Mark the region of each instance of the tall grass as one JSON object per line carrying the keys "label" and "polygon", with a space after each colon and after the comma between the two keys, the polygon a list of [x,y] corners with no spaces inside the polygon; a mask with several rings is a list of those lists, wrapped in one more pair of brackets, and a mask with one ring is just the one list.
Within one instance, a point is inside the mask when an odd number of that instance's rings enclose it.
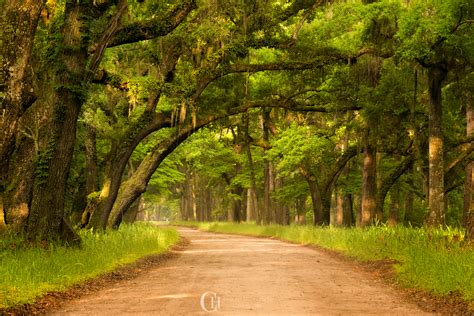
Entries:
{"label": "tall grass", "polygon": [[147,255],[164,252],[179,240],[179,235],[174,229],[166,228],[166,229],[144,224],[135,224],[133,225],[122,225],[119,230],[103,233],[81,232],[83,242],[81,248],[72,248],[52,245],[46,249],[35,247],[25,247],[17,241],[15,236],[4,233],[0,240],[0,309],[20,304],[33,302],[37,298],[50,291],[60,291],[80,282],[113,270],[121,265],[129,263]]}
{"label": "tall grass", "polygon": [[276,225],[262,226],[251,224],[207,223],[179,223],[186,225],[194,226],[204,230],[217,232],[241,234],[259,236],[274,237],[302,244],[311,244],[338,251],[344,254],[362,261],[388,259],[399,261],[395,266],[396,277],[401,284],[408,287],[423,289],[436,294],[444,295],[457,290],[467,301],[474,301],[474,247],[463,242],[463,232],[455,229],[441,229],[431,230],[420,228],[376,226],[365,228],[347,228],[300,226],[280,226]]}

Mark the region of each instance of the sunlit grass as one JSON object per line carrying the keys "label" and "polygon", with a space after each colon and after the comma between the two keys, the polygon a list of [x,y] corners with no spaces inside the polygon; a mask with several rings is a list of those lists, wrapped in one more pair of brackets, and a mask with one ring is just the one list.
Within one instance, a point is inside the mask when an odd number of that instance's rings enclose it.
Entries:
{"label": "sunlit grass", "polygon": [[304,244],[312,244],[338,251],[362,261],[388,259],[399,261],[395,266],[396,276],[401,285],[426,290],[433,293],[444,295],[457,290],[467,301],[474,301],[474,248],[463,243],[464,233],[456,229],[443,229],[429,230],[422,228],[376,226],[365,228],[347,228],[300,226],[280,226],[276,225],[260,226],[253,224],[210,223],[192,223],[180,222],[179,224],[197,227],[203,230],[218,232],[274,237],[293,242]]}
{"label": "sunlit grass", "polygon": [[113,270],[121,265],[129,263],[147,255],[164,252],[179,240],[179,235],[174,229],[164,228],[143,224],[122,225],[119,230],[104,233],[80,232],[83,242],[81,248],[71,248],[59,246],[51,246],[46,249],[34,247],[24,247],[18,237],[11,234],[5,233],[0,237],[0,309],[20,304],[33,302],[37,298],[48,292],[65,290],[75,284]]}

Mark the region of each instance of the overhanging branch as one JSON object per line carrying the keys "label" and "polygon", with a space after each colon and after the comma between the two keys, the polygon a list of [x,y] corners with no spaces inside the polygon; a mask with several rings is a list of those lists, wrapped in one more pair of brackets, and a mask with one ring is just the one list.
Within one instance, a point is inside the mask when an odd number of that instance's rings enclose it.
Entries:
{"label": "overhanging branch", "polygon": [[145,21],[141,21],[129,24],[122,27],[116,32],[112,40],[109,42],[107,47],[112,47],[130,43],[133,43],[145,40],[149,40],[166,35],[172,31],[182,23],[191,11],[197,7],[195,0],[184,0],[184,2],[173,9],[168,15],[166,19],[156,18]]}

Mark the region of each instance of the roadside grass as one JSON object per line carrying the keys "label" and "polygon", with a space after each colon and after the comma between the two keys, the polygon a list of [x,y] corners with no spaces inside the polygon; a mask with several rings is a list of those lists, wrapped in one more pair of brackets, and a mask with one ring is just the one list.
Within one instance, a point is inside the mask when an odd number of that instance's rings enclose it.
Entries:
{"label": "roadside grass", "polygon": [[402,286],[421,289],[435,294],[446,295],[452,292],[459,292],[466,301],[474,302],[474,248],[472,243],[468,244],[463,241],[465,233],[456,229],[431,229],[403,227],[374,226],[366,228],[349,228],[298,226],[280,226],[276,225],[262,226],[251,224],[176,222],[175,225],[191,226],[207,231],[258,236],[273,237],[302,244],[310,244],[337,251],[361,261],[379,260],[388,259],[397,261],[394,267],[397,280]]}
{"label": "roadside grass", "polygon": [[159,228],[153,225],[145,224],[136,224],[132,225],[121,225],[120,229],[103,233],[94,233],[90,231],[81,231],[82,247],[68,247],[51,245],[43,248],[39,247],[25,246],[20,237],[6,231],[0,235],[0,308],[6,308],[17,305],[34,302],[35,300],[48,292],[65,290],[73,285],[111,271],[122,265],[133,262],[145,256],[164,252],[179,241],[180,237],[176,230],[169,228]]}

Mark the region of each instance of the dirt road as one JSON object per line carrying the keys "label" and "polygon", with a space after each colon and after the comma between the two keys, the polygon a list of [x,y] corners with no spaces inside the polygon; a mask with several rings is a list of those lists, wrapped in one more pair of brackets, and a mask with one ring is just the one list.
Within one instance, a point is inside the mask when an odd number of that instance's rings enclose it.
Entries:
{"label": "dirt road", "polygon": [[412,315],[424,314],[414,305],[403,302],[396,292],[382,284],[369,274],[357,270],[350,264],[334,258],[327,254],[307,247],[282,242],[275,240],[200,232],[192,229],[179,229],[180,233],[191,241],[190,245],[175,258],[171,259],[159,267],[133,280],[125,281],[114,287],[69,303],[56,315],[121,315],[125,314],[160,315],[204,315],[209,313],[231,315],[325,315],[343,314],[347,315],[384,314]]}

